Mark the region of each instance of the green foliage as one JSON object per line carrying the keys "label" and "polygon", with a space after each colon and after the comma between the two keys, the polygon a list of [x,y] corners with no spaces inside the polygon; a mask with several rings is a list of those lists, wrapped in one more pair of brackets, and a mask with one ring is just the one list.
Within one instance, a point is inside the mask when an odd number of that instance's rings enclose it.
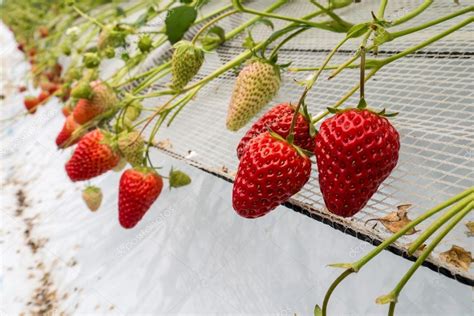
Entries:
{"label": "green foliage", "polygon": [[197,12],[195,8],[189,6],[183,5],[169,10],[165,21],[166,29],[166,34],[169,41],[173,44],[181,40],[186,32],[191,26],[197,18]]}

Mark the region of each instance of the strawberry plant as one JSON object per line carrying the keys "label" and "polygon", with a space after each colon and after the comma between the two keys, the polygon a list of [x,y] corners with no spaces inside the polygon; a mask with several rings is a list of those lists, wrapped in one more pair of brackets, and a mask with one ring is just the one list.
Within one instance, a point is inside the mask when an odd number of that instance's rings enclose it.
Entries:
{"label": "strawberry plant", "polygon": [[[341,17],[338,10],[355,4],[348,0],[308,1],[313,8],[300,17],[279,14],[277,10],[287,4],[288,0],[276,0],[260,11],[239,0],[228,1],[212,12],[204,11],[207,1],[126,1],[60,0],[48,1],[4,0],[0,7],[10,14],[1,17],[14,33],[19,49],[32,68],[25,84],[18,88],[20,92],[36,89],[34,96],[24,96],[24,104],[19,117],[41,111],[54,97],[60,103],[65,122],[56,139],[57,149],[66,150],[70,147],[73,153],[65,168],[71,181],[87,181],[111,171],[122,172],[118,186],[119,198],[118,216],[120,225],[125,228],[135,227],[159,197],[166,178],[170,188],[179,188],[192,183],[190,177],[180,170],[171,169],[165,178],[150,157],[162,127],[169,126],[190,102],[198,98],[201,91],[217,78],[238,69],[230,98],[221,102],[228,107],[227,115],[220,118],[230,134],[246,127],[280,91],[286,74],[312,72],[303,83],[300,98],[273,106],[250,126],[236,148],[239,165],[232,192],[232,204],[238,214],[249,219],[265,215],[297,194],[310,179],[312,160],[316,162],[320,189],[328,212],[340,217],[351,217],[361,211],[398,164],[400,137],[392,122],[390,110],[371,107],[365,94],[365,85],[383,68],[440,40],[473,22],[473,6],[403,29],[404,22],[413,21],[431,5],[432,1],[424,1],[417,7],[390,21],[384,17],[389,1],[381,0],[378,12],[366,12],[367,20],[356,24]],[[451,229],[472,210],[473,193],[471,188],[409,223],[356,263],[335,265],[346,269],[330,288],[321,308],[316,311],[325,315],[330,297],[336,286],[347,276],[358,271],[377,254],[419,223],[448,207],[452,207],[422,233],[408,251],[412,254],[425,241],[443,226],[442,230],[421,253],[413,266],[389,295],[379,298],[378,303],[390,303],[390,314],[394,311],[398,295],[415,271]],[[321,65],[305,68],[278,63],[278,55],[286,44],[308,30],[341,34],[342,38],[329,52]],[[313,117],[309,112],[306,96],[313,90],[324,71],[331,70],[328,80],[337,77],[347,69],[360,69],[360,80],[331,106],[316,104],[322,111]],[[424,36],[417,44],[381,57],[376,54],[383,45],[459,17],[466,17],[431,37]],[[213,51],[242,34],[244,50],[212,71],[204,71]],[[90,211],[98,210],[103,192],[92,186],[83,190],[83,198]],[[342,48],[355,40],[359,47],[348,59],[336,64],[330,64]],[[224,20],[243,13],[250,18],[230,30],[218,25]],[[256,40],[251,29],[259,23],[273,30],[268,37]],[[171,49],[155,66],[146,68],[144,63],[168,45]],[[163,17],[163,23],[152,30],[145,27],[157,17]],[[103,70],[109,59],[117,65],[111,74]],[[148,108],[145,101],[159,96],[160,103]],[[359,104],[348,104],[347,100],[359,91]]]}

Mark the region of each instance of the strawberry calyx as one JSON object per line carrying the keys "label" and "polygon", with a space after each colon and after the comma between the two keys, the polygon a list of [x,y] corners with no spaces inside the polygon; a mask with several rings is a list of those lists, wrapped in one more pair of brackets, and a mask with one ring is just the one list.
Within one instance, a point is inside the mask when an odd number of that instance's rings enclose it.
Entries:
{"label": "strawberry calyx", "polygon": [[144,175],[150,174],[151,173],[159,175],[156,171],[156,170],[150,167],[144,166],[136,166],[132,169]]}
{"label": "strawberry calyx", "polygon": [[304,100],[302,106],[300,110],[300,114],[302,115],[307,122],[309,127],[309,133],[310,137],[313,137],[318,133],[315,127],[312,122],[312,118],[311,113],[310,115],[306,102],[305,104]]}
{"label": "strawberry calyx", "polygon": [[277,61],[275,58],[271,59],[269,59],[261,57],[255,55],[247,61],[246,65],[253,64],[251,63],[258,62],[265,63],[270,65],[274,67],[275,73],[281,81],[281,66],[276,63]]}
{"label": "strawberry calyx", "polygon": [[294,142],[289,140],[288,139],[290,135],[289,135],[287,139],[284,138],[277,133],[273,131],[269,128],[267,128],[268,132],[272,138],[273,138],[279,141],[286,143],[291,147],[302,157],[307,158],[312,155],[312,153],[294,144]]}
{"label": "strawberry calyx", "polygon": [[382,110],[378,111],[372,108],[367,107],[361,108],[358,107],[354,108],[339,109],[331,107],[327,107],[327,111],[332,114],[340,114],[352,110],[361,111],[365,110],[382,117],[394,117],[398,115],[400,113],[396,112],[386,112],[386,110],[384,107]]}
{"label": "strawberry calyx", "polygon": [[103,137],[100,143],[108,146],[116,153],[120,152],[119,151],[118,140],[118,135],[102,129],[99,129],[99,130],[103,135]]}

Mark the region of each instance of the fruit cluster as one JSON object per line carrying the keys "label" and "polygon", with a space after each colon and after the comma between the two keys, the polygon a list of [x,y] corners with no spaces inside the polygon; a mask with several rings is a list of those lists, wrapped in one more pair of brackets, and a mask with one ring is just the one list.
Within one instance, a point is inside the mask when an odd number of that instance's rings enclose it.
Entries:
{"label": "fruit cluster", "polygon": [[[373,15],[373,21],[354,25],[337,15],[336,10],[351,5],[353,1],[329,1],[327,7],[315,4],[318,10],[300,18],[286,18],[272,13],[287,1],[276,1],[263,11],[252,10],[235,1],[198,20],[198,13],[206,1],[185,1],[156,5],[144,0],[129,5],[104,1],[41,1],[34,7],[27,0],[6,1],[3,5],[13,13],[3,19],[14,33],[23,52],[31,64],[33,86],[42,88],[38,97],[25,97],[24,101],[27,112],[32,114],[53,95],[63,101],[64,124],[56,139],[58,149],[74,148],[72,156],[65,166],[71,181],[89,180],[111,170],[121,170],[127,163],[133,168],[123,173],[119,191],[119,210],[122,226],[133,227],[161,192],[163,182],[151,162],[149,152],[162,125],[169,124],[206,84],[230,70],[240,68],[229,102],[225,120],[228,131],[238,131],[248,124],[278,93],[282,84],[281,74],[289,65],[278,64],[278,52],[289,40],[311,27],[347,35],[330,54],[307,83],[300,100],[275,106],[257,120],[245,134],[237,147],[237,157],[240,162],[233,189],[233,205],[238,214],[252,218],[263,216],[301,190],[310,178],[313,162],[317,164],[319,186],[328,210],[335,215],[349,217],[360,211],[397,165],[400,142],[398,133],[388,120],[385,110],[378,113],[365,105],[364,83],[385,65],[426,46],[442,37],[436,37],[393,57],[380,60],[365,60],[366,50],[377,52],[378,46],[411,32],[388,33],[389,23]],[[335,76],[360,58],[361,79],[359,85],[337,103],[337,108],[356,91],[360,91],[360,102],[357,108],[331,109],[332,116],[319,123],[323,117],[311,118],[305,103],[306,95],[339,48],[348,40],[363,36],[361,47],[353,58],[337,67],[330,77]],[[199,76],[208,52],[245,31],[248,35],[243,42],[247,50],[210,74]],[[263,41],[256,43],[251,35],[251,25],[262,22],[263,17],[291,21]],[[143,71],[138,67],[155,50],[168,42],[173,44],[171,54],[156,67]],[[256,16],[228,33],[217,25],[219,21],[239,12],[249,13]],[[113,58],[123,61],[115,73],[104,78],[100,67],[104,60]],[[142,27],[161,14],[165,14],[165,25],[157,32],[142,32]],[[172,188],[189,183],[189,178],[178,170],[172,170],[169,178]],[[153,108],[144,108],[141,101],[154,97],[169,97],[168,101]],[[152,90],[152,84],[172,74],[164,89]],[[310,19],[323,13],[330,19],[317,23]],[[44,19],[39,20],[24,12],[28,7]],[[62,70],[60,57],[68,59],[68,69]],[[142,135],[149,125],[153,125],[147,141]],[[132,22],[127,16],[139,11],[143,13]],[[192,37],[188,31],[192,25],[200,28]],[[84,191],[98,198],[97,189]],[[374,69],[365,77],[365,64]],[[275,44],[268,57],[268,46]],[[274,27],[270,19],[263,24]],[[458,15],[470,12],[462,9]],[[145,111],[152,113],[143,118]]]}
{"label": "fruit cluster", "polygon": [[315,136],[311,136],[310,129],[311,121],[301,113],[296,114],[293,141],[289,140],[290,127],[295,111],[291,104],[281,104],[272,108],[255,123],[247,132],[238,145],[237,152],[240,162],[233,190],[233,205],[238,214],[245,217],[252,218],[263,216],[301,190],[310,178],[311,168],[310,154],[314,153],[318,165],[320,189],[327,207],[331,213],[345,217],[353,216],[364,207],[383,181],[387,178],[397,164],[400,145],[398,132],[385,117],[367,109],[351,109],[342,111],[324,121],[319,131]]}
{"label": "fruit cluster", "polygon": [[[196,4],[160,9],[152,5],[136,23],[120,23],[121,15],[116,16],[116,11],[105,11],[95,16],[92,9],[103,4],[80,1],[53,1],[37,6],[38,15],[50,18],[50,23],[39,22],[17,12],[28,21],[28,28],[12,19],[5,19],[19,41],[18,48],[25,53],[32,68],[33,85],[42,88],[38,97],[25,97],[24,102],[28,113],[34,114],[38,106],[54,96],[63,102],[64,123],[56,138],[57,149],[72,148],[73,153],[66,165],[66,173],[73,182],[90,180],[111,170],[120,171],[128,164],[132,167],[123,172],[119,186],[119,222],[125,228],[134,227],[162,192],[163,181],[149,160],[149,149],[153,144],[156,132],[172,109],[178,108],[174,116],[206,83],[219,75],[219,71],[190,86],[204,63],[206,53],[224,41],[226,37],[216,24],[219,20],[237,12],[224,8],[194,36],[192,40],[183,39],[185,31],[176,34],[171,26],[182,26],[183,20],[175,22],[175,15],[190,19],[187,28],[195,23],[193,15],[200,5]],[[253,218],[264,215],[300,191],[310,178],[312,164],[310,156],[314,153],[318,163],[320,186],[329,211],[341,216],[351,216],[363,207],[397,163],[399,145],[398,134],[386,118],[366,109],[352,109],[337,114],[324,122],[319,133],[315,134],[314,123],[307,112],[300,111],[300,104],[280,104],[268,111],[247,132],[236,149],[240,163],[233,190],[233,206],[240,215]],[[265,57],[263,47],[260,55],[255,53],[261,48],[254,42],[249,53],[224,66],[223,71],[242,64],[229,102],[226,124],[229,131],[237,131],[250,122],[278,93],[282,80],[280,74],[284,66],[277,64],[277,49],[269,58]],[[157,108],[151,116],[144,121],[137,121],[144,109],[141,100],[147,97],[139,94],[164,75],[166,70],[172,73],[169,88],[174,97],[186,94],[176,105],[167,104]],[[125,75],[142,62],[148,54],[163,43],[164,38],[174,43],[172,57],[162,65],[126,80]],[[162,12],[167,12],[165,37],[157,38],[150,34],[141,34],[135,44],[135,55],[129,53],[131,46],[130,38],[136,34],[139,27]],[[127,64],[108,80],[101,78],[100,65],[104,59],[118,58],[119,48],[123,53],[119,56]],[[83,192],[83,198],[91,210],[98,210],[103,195],[99,187],[87,186]],[[190,177],[178,170],[171,170],[169,178],[171,188],[189,184]],[[91,28],[98,29],[95,46],[90,47],[90,37],[80,46],[81,33]],[[51,12],[61,12],[79,22],[72,28],[52,16]],[[159,118],[148,141],[143,138],[142,132],[155,117]],[[119,8],[129,13],[148,4],[145,0],[132,7]],[[61,55],[70,58],[69,68],[64,71],[59,61]],[[124,91],[122,87],[131,82],[138,82],[136,89]],[[335,31],[350,25],[337,18]],[[28,4],[7,2],[8,7],[15,9]],[[282,4],[269,7],[269,13]],[[241,27],[235,35],[246,29]]]}

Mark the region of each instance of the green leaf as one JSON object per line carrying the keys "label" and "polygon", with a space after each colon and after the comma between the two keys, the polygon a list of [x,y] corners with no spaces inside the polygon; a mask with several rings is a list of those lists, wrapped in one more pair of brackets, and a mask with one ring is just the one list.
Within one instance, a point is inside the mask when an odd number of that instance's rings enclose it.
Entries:
{"label": "green leaf", "polygon": [[353,264],[349,263],[336,263],[332,264],[327,265],[330,267],[337,268],[350,269],[354,269],[353,266]]}
{"label": "green leaf", "polygon": [[208,35],[212,35],[213,34],[217,36],[220,40],[220,44],[221,43],[225,41],[225,30],[221,27],[216,25],[209,29],[208,34]]}
{"label": "green leaf", "polygon": [[197,12],[195,8],[188,6],[179,6],[168,11],[168,13],[165,21],[166,29],[166,34],[169,41],[173,44],[177,42],[182,39],[185,33],[195,21],[197,16]]}
{"label": "green leaf", "polygon": [[396,295],[392,292],[386,295],[381,296],[376,299],[376,304],[387,304],[392,302],[396,302],[397,300],[397,299]]}
{"label": "green leaf", "polygon": [[357,24],[351,27],[347,33],[347,38],[356,38],[361,36],[368,31],[368,29],[370,25],[371,24],[367,22],[365,23]]}
{"label": "green leaf", "polygon": [[207,4],[211,1],[209,0],[199,0],[195,3],[194,7],[198,9]]}
{"label": "green leaf", "polygon": [[344,7],[349,5],[354,1],[352,0],[329,0],[331,8],[335,9]]}
{"label": "green leaf", "polygon": [[248,34],[246,38],[244,40],[242,44],[243,47],[249,49],[253,49],[256,45],[256,43],[253,38],[250,32],[248,32]]}
{"label": "green leaf", "polygon": [[293,62],[294,61],[290,61],[290,62],[283,64],[279,64],[280,69],[284,69],[290,67]]}
{"label": "green leaf", "polygon": [[314,316],[321,316],[323,315],[322,310],[319,305],[315,305],[314,312]]}
{"label": "green leaf", "polygon": [[148,21],[151,16],[155,13],[155,9],[153,7],[149,7],[147,11],[140,16],[139,17],[134,24],[134,25],[138,27],[140,26],[144,26]]}
{"label": "green leaf", "polygon": [[375,36],[373,41],[375,46],[379,46],[394,39],[391,33],[390,33],[384,28],[380,26],[378,26],[375,32]]}
{"label": "green leaf", "polygon": [[398,115],[400,113],[398,112],[394,112],[392,113],[384,113],[383,117],[384,116],[385,117],[394,117]]}
{"label": "green leaf", "polygon": [[126,16],[126,14],[125,10],[121,7],[120,6],[116,8],[115,16],[116,15],[117,17],[124,16],[122,17]]}
{"label": "green leaf", "polygon": [[181,3],[185,4],[189,4],[193,2],[193,0],[180,0]]}
{"label": "green leaf", "polygon": [[328,112],[332,114],[334,114],[338,113],[338,109],[331,107],[327,107]]}
{"label": "green leaf", "polygon": [[261,49],[262,52],[266,51],[268,45],[272,43],[277,39],[286,34],[294,30],[297,30],[301,28],[309,28],[308,26],[302,25],[291,25],[276,31],[271,34],[265,42],[262,48]]}
{"label": "green leaf", "polygon": [[254,25],[254,26],[258,24],[263,24],[268,27],[272,29],[273,31],[274,29],[274,25],[272,21],[266,18],[262,18],[258,20]]}

